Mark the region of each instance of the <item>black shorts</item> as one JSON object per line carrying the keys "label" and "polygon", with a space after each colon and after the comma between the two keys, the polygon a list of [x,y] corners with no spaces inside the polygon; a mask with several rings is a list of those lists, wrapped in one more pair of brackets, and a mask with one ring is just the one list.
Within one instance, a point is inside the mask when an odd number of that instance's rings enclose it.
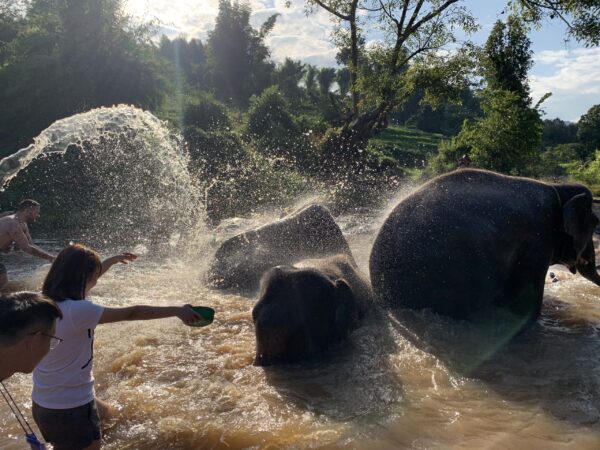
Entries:
{"label": "black shorts", "polygon": [[87,447],[93,443],[93,441],[101,439],[101,428],[99,416],[95,400],[85,405],[79,407],[67,409],[51,409],[45,408],[33,403],[32,410],[32,415],[42,434],[45,441],[52,444],[55,450],[78,450]]}

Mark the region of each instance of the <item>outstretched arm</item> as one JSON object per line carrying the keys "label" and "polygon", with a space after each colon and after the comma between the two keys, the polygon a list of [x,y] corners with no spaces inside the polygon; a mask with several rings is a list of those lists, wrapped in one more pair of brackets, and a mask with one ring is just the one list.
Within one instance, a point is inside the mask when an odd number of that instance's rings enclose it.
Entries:
{"label": "outstretched arm", "polygon": [[164,307],[158,306],[136,305],[136,306],[121,308],[111,308],[105,307],[99,323],[110,323],[126,321],[145,320],[149,320],[173,317],[177,317],[185,323],[190,324],[202,318],[188,305],[181,306],[177,307],[173,306],[166,306]]}
{"label": "outstretched arm", "polygon": [[10,236],[13,241],[15,241],[19,248],[25,252],[32,255],[40,258],[45,259],[51,262],[56,258],[35,245],[31,242],[31,238],[25,233],[19,223],[15,220],[10,226],[8,230]]}
{"label": "outstretched arm", "polygon": [[102,271],[100,275],[102,275],[108,271],[114,264],[121,263],[126,264],[130,261],[137,259],[137,255],[132,253],[126,252],[121,254],[115,255],[106,259],[102,263]]}

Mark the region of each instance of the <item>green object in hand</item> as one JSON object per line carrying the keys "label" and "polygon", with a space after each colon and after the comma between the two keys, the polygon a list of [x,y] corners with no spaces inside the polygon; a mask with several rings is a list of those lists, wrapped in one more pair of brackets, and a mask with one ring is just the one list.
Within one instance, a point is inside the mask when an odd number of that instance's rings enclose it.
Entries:
{"label": "green object in hand", "polygon": [[201,318],[195,322],[189,325],[195,327],[201,327],[206,326],[212,323],[214,319],[215,310],[209,307],[199,306],[192,306],[192,308]]}

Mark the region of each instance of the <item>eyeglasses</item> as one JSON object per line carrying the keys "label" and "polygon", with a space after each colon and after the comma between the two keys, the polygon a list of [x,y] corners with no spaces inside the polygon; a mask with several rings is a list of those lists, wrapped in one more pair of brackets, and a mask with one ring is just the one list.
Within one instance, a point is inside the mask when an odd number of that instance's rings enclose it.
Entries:
{"label": "eyeglasses", "polygon": [[51,350],[55,349],[62,341],[63,343],[63,339],[58,337],[41,332],[31,332],[33,333],[28,333],[28,335],[32,335],[39,334],[43,336],[49,337],[51,338],[50,347]]}

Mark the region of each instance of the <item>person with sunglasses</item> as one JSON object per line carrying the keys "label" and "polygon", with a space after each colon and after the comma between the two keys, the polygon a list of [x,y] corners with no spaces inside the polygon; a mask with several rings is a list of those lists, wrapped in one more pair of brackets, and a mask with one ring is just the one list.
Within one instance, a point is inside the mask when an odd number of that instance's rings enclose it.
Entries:
{"label": "person with sunglasses", "polygon": [[108,420],[112,407],[95,397],[92,371],[94,330],[98,324],[137,320],[145,320],[176,317],[190,325],[202,318],[188,305],[178,306],[153,306],[139,305],[117,308],[100,306],[89,300],[90,292],[98,280],[109,268],[118,263],[127,263],[138,258],[134,254],[124,253],[102,260],[96,252],[82,245],[74,244],[62,250],[52,265],[43,284],[42,292],[57,303],[64,317],[57,325],[55,335],[65,340],[57,349],[49,353],[37,367],[33,374],[32,410],[33,416],[45,440],[53,445],[54,449],[99,449],[101,441],[101,420]]}
{"label": "person with sunglasses", "polygon": [[15,373],[31,373],[39,362],[54,348],[60,343],[61,339],[55,336],[56,320],[62,318],[62,312],[55,302],[39,293],[31,292],[15,292],[0,295],[0,393],[6,402],[24,431],[31,448],[45,448],[38,440],[26,419],[6,386],[3,382]]}
{"label": "person with sunglasses", "polygon": [[31,292],[14,292],[0,295],[0,381],[5,380],[15,373],[31,373],[35,367],[50,350],[60,343],[60,339],[54,336],[57,318],[62,318],[62,314],[55,302],[39,293]]}

